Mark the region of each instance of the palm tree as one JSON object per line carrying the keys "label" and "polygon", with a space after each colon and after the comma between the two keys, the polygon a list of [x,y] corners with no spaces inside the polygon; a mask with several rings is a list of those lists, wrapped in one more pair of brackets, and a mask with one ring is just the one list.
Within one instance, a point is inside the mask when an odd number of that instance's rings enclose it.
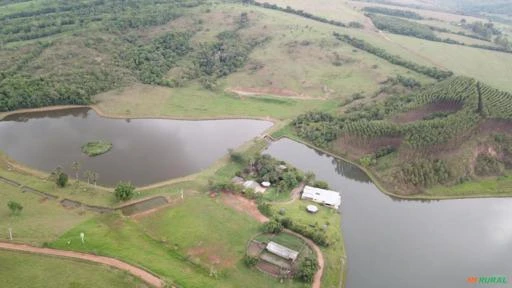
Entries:
{"label": "palm tree", "polygon": [[79,181],[79,171],[81,166],[79,162],[77,161],[73,161],[72,166],[72,168],[75,173],[75,177],[77,182]]}
{"label": "palm tree", "polygon": [[92,171],[91,179],[94,183],[95,187],[97,186],[97,181],[99,178],[99,173],[93,172]]}
{"label": "palm tree", "polygon": [[90,170],[86,170],[84,173],[84,175],[87,180],[88,185],[90,185],[91,180],[93,177],[92,173],[93,174],[94,173]]}

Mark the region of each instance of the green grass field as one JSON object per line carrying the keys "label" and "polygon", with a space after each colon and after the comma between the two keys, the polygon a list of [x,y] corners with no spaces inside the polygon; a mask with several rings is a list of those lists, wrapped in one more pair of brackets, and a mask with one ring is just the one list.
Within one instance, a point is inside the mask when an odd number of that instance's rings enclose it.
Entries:
{"label": "green grass field", "polygon": [[[60,206],[58,202],[54,200],[41,201],[41,198],[28,192],[22,193],[19,189],[0,182],[0,240],[8,240],[9,236],[7,230],[12,227],[13,239],[17,241],[38,245],[55,240],[62,234],[76,225],[91,218],[95,215],[90,212],[85,212],[78,209],[72,210],[67,210]],[[8,201],[14,201],[19,203],[24,207],[19,215],[11,215],[10,211],[7,206]]]}
{"label": "green grass field", "polygon": [[[245,254],[246,244],[257,232],[260,224],[248,216],[240,213],[205,195],[186,196],[184,202],[176,204],[170,208],[160,211],[145,218],[133,220],[115,215],[98,217],[75,227],[51,244],[52,247],[90,252],[116,257],[144,267],[172,282],[185,287],[241,287],[251,282],[251,287],[272,287],[278,284],[278,280],[246,267],[241,260]],[[282,287],[308,287],[300,283],[286,280]],[[80,244],[79,232],[84,232],[87,239],[85,245]],[[66,244],[71,240],[71,245]]]}
{"label": "green grass field", "polygon": [[2,279],[1,287],[18,288],[25,288],[29,287],[33,288],[56,287],[83,288],[87,287],[104,288],[144,288],[148,286],[140,280],[125,272],[114,269],[109,267],[76,260],[17,252],[0,250],[0,279]]}

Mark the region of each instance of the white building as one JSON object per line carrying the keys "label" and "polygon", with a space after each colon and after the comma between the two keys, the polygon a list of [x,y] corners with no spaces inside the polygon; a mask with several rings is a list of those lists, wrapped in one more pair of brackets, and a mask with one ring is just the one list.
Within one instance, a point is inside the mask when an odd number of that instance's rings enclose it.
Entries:
{"label": "white building", "polygon": [[341,204],[341,197],[339,192],[327,190],[309,186],[305,186],[302,194],[301,199],[313,201],[332,208],[338,209]]}
{"label": "white building", "polygon": [[291,260],[293,262],[298,258],[299,252],[293,250],[281,245],[271,241],[267,244],[266,249],[269,252],[287,260]]}

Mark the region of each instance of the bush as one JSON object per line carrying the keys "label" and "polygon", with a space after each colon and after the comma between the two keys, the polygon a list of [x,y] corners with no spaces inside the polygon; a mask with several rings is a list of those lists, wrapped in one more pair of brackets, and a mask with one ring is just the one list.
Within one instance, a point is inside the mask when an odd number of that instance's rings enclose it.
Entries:
{"label": "bush", "polygon": [[494,157],[488,154],[479,154],[476,159],[475,172],[478,176],[489,176],[498,175],[502,174],[504,169],[504,165]]}
{"label": "bush", "polygon": [[258,257],[254,257],[252,256],[246,255],[243,260],[245,265],[250,268],[250,267],[254,267],[258,262],[259,261]]}
{"label": "bush", "polygon": [[306,257],[300,265],[298,271],[296,275],[297,278],[306,283],[311,283],[313,280],[315,274],[318,269],[318,265],[316,259],[310,257]]}
{"label": "bush", "polygon": [[257,207],[260,212],[264,215],[268,217],[272,217],[273,213],[271,206],[271,205],[265,202],[261,202],[263,203],[259,203]]}
{"label": "bush", "polygon": [[16,215],[20,213],[23,209],[23,207],[20,203],[13,201],[8,201],[7,205],[9,209],[10,210],[12,215]]}
{"label": "bush", "polygon": [[114,192],[115,198],[119,201],[126,201],[132,198],[134,194],[135,188],[130,182],[126,183],[120,182],[116,187]]}
{"label": "bush", "polygon": [[273,220],[267,222],[262,225],[262,232],[266,233],[270,233],[275,234],[280,233],[283,229],[283,228],[282,224],[274,219],[271,219]]}
{"label": "bush", "polygon": [[68,175],[65,173],[60,173],[56,179],[56,184],[60,187],[62,188],[66,186],[68,181]]}
{"label": "bush", "polygon": [[329,189],[329,184],[327,182],[318,180],[313,183],[313,187],[316,187],[322,189]]}

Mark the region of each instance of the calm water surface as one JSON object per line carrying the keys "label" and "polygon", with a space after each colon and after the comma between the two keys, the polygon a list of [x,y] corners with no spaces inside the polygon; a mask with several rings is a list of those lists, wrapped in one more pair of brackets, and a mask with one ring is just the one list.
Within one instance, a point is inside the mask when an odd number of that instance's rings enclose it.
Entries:
{"label": "calm water surface", "polygon": [[[41,170],[50,171],[60,165],[72,176],[71,164],[74,160],[81,163],[80,175],[87,169],[99,173],[99,183],[112,186],[121,181],[129,181],[138,186],[145,185],[198,172],[207,167],[227,153],[228,148],[235,148],[271,127],[272,122],[253,120],[185,121],[157,119],[136,119],[132,120],[101,118],[92,109],[74,109],[11,115],[0,122],[0,149],[16,161]],[[89,157],[81,152],[81,147],[84,143],[95,140],[104,140],[113,143],[113,149],[108,153],[95,157]]]}
{"label": "calm water surface", "polygon": [[[291,140],[281,140],[272,144],[266,152],[277,158],[288,162],[300,169],[314,172],[318,179],[326,180],[334,190],[341,191],[342,197],[342,227],[348,259],[347,288],[429,288],[512,287],[512,199],[472,199],[425,202],[395,200],[381,193],[365,174],[358,168],[346,162],[337,160]],[[479,277],[494,275],[507,276],[509,281],[507,285],[493,284],[483,285],[467,284],[466,279],[471,276]]]}

